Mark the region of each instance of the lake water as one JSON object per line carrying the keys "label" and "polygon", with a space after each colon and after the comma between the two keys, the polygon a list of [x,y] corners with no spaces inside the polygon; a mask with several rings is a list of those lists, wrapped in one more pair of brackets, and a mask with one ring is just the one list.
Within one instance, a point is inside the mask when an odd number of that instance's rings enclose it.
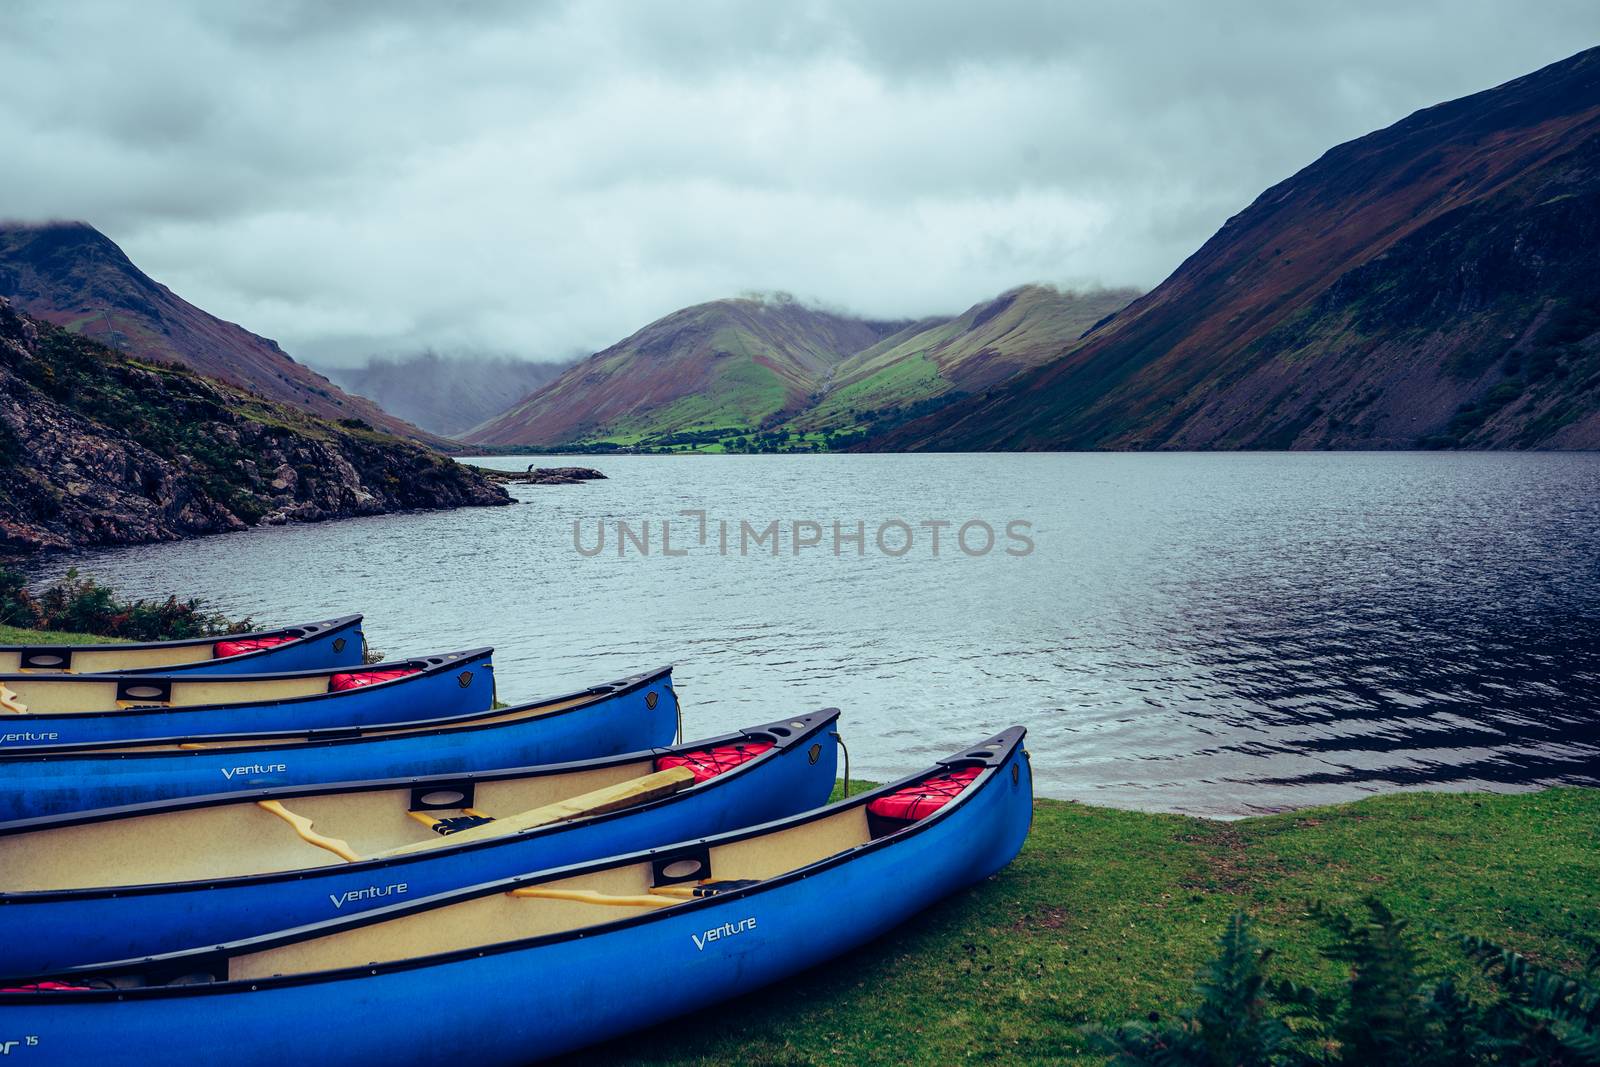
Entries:
{"label": "lake water", "polygon": [[[691,738],[823,705],[840,705],[855,776],[887,780],[1017,721],[1027,725],[1041,794],[1137,808],[1229,815],[1338,800],[1400,787],[1511,788],[1554,782],[1600,783],[1600,454],[1056,454],[1050,455],[604,457],[572,460],[602,468],[610,480],[576,486],[514,486],[518,507],[381,517],[59,557],[40,563],[46,574],[74,564],[133,595],[200,594],[222,609],[277,624],[364,610],[370,643],[392,656],[493,643],[501,698],[514,702],[674,662]],[[616,519],[639,535],[649,519],[649,555],[629,540],[617,554]],[[741,519],[758,532],[779,521],[779,546],[740,540]],[[924,521],[948,521],[936,556]],[[834,543],[834,521],[846,538],[864,523],[864,543]],[[518,470],[528,462],[504,457],[479,462]],[[661,554],[661,520],[669,520],[672,552]]]}

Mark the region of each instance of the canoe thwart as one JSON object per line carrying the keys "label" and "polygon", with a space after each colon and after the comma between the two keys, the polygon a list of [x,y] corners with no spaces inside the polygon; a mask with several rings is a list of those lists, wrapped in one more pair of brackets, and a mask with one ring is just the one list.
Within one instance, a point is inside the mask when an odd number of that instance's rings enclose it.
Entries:
{"label": "canoe thwart", "polygon": [[285,808],[280,801],[273,800],[257,801],[258,807],[282,819],[290,825],[301,839],[317,847],[333,853],[350,862],[358,862],[363,858],[354,851],[346,841],[325,836],[314,831],[312,820],[292,812]]}
{"label": "canoe thwart", "polygon": [[492,838],[542,826],[610,812],[649,802],[672,794],[693,784],[694,776],[687,768],[676,767],[642,776],[503,818],[499,818],[431,840],[391,849],[380,854],[385,857],[413,853],[439,847]]}
{"label": "canoe thwart", "polygon": [[712,896],[745,888],[757,884],[759,880],[749,879],[728,879],[694,884],[678,884],[653,887],[647,891],[652,894],[683,899],[691,899]]}
{"label": "canoe thwart", "polygon": [[0,713],[26,714],[28,710],[27,705],[20,702],[18,694],[0,682]]}

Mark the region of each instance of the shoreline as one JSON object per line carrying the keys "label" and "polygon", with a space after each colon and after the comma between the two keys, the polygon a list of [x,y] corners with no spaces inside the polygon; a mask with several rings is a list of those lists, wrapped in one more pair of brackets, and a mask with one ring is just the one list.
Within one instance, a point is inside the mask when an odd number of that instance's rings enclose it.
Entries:
{"label": "shoreline", "polygon": [[1515,795],[1411,792],[1226,822],[1038,799],[1032,834],[1017,861],[997,875],[932,907],[881,939],[773,987],[555,1062],[564,1066],[640,1064],[677,1067],[771,1063],[944,1064],[976,1059],[1003,1063],[1100,1065],[1108,1059],[1091,1049],[1081,1027],[1172,1013],[1195,1002],[1193,980],[1233,911],[1251,913],[1263,941],[1275,950],[1273,975],[1331,990],[1345,972],[1319,953],[1331,940],[1305,910],[1317,899],[1352,915],[1366,896],[1377,896],[1411,923],[1425,967],[1473,985],[1477,968],[1455,950],[1454,934],[1476,934],[1572,973],[1580,973],[1591,942],[1600,935],[1600,789],[1566,786]]}
{"label": "shoreline", "polygon": [[[1340,980],[1342,966],[1321,955],[1330,937],[1306,912],[1318,900],[1349,914],[1375,896],[1410,923],[1426,970],[1473,985],[1477,968],[1455,948],[1455,935],[1477,935],[1569,973],[1579,974],[1600,933],[1600,787],[1556,786],[1508,792],[1408,789],[1341,803],[1225,819],[1108,807],[1071,800],[1036,798],[1032,831],[1018,859],[992,878],[935,905],[883,937],[816,969],[725,1004],[560,1060],[562,1064],[744,1065],[750,1063],[944,1064],[976,1057],[1001,1063],[1104,1064],[1105,1057],[1092,1050],[1082,1027],[1156,1014],[1164,1018],[1194,1002],[1193,980],[1231,914],[1252,915],[1261,939],[1275,951],[1274,976],[1330,990]],[[113,639],[0,626],[0,643]],[[852,778],[852,794],[874,784]]]}

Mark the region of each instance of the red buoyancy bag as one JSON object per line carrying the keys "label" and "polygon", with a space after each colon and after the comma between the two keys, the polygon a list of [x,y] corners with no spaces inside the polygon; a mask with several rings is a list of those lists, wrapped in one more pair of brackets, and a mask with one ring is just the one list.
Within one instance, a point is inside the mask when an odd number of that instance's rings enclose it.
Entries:
{"label": "red buoyancy bag", "polygon": [[0,993],[48,992],[59,991],[88,991],[92,987],[73,985],[52,981],[45,981],[16,987],[0,988]]}
{"label": "red buoyancy bag", "polygon": [[690,770],[696,782],[705,781],[752,759],[773,748],[773,744],[766,742],[739,742],[709,749],[673,755],[660,758],[655,766],[658,771],[682,766]]}
{"label": "red buoyancy bag", "polygon": [[214,657],[225,658],[273,647],[297,640],[297,638],[285,635],[245,639],[218,641],[214,648]]}
{"label": "red buoyancy bag", "polygon": [[978,767],[970,767],[934,776],[881,797],[869,803],[868,812],[879,816],[909,821],[918,820],[943,807],[962,792],[983,770]]}
{"label": "red buoyancy bag", "polygon": [[420,672],[421,668],[404,668],[399,669],[353,673],[336,673],[330,677],[329,692],[336,692],[360,688],[393,680]]}

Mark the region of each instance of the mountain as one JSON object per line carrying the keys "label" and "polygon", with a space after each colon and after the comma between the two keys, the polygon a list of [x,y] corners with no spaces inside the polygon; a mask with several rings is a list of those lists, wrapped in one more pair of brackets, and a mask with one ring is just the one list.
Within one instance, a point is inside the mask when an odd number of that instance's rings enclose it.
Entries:
{"label": "mountain", "polygon": [[466,441],[487,446],[581,444],[603,441],[630,444],[664,436],[718,430],[742,432],[807,405],[842,359],[899,330],[905,324],[870,322],[810,307],[785,296],[718,300],[676,311],[583,361],[515,407],[463,436]]}
{"label": "mountain", "polygon": [[465,435],[467,441],[488,445],[702,444],[759,430],[799,435],[854,433],[895,423],[948,397],[985,388],[1056,356],[1095,323],[1129,303],[1136,291],[1063,292],[1044,286],[1028,284],[977,305],[953,318],[936,317],[908,323],[870,321],[812,308],[786,298],[720,300],[678,311],[582,362],[512,410]]}
{"label": "mountain", "polygon": [[392,434],[436,445],[444,442],[383,411],[370,400],[349,396],[323,376],[290,358],[275,342],[203,312],[139,270],[113,241],[83,222],[35,224],[0,223],[0,297],[9,298],[21,311],[122,350],[138,359],[182,363],[201,374],[234,384],[325,418],[357,418]]}
{"label": "mountain", "polygon": [[1420,111],[1385,129],[1340,146],[1256,198],[1161,284],[1052,363],[874,439],[869,446],[883,449],[1292,448],[1600,448],[1600,87],[1600,49],[1593,49],[1493,89]]}
{"label": "mountain", "polygon": [[1043,285],[1024,285],[976,305],[952,319],[921,321],[842,361],[833,374],[827,395],[794,420],[796,427],[847,431],[916,404],[949,394],[977,392],[1058,356],[1096,323],[1124,307],[1140,294],[1130,289],[1065,292]]}
{"label": "mountain", "polygon": [[169,540],[269,523],[312,521],[401,510],[508,504],[509,495],[482,475],[416,444],[382,434],[354,418],[336,424],[197,374],[182,366],[136,358],[21,313],[0,297],[0,553],[13,555],[42,549]]}
{"label": "mountain", "polygon": [[456,436],[508,410],[531,392],[552,381],[571,366],[571,362],[534,362],[511,357],[460,355],[442,357],[431,350],[402,358],[374,357],[361,367],[323,368],[328,377],[353,394],[371,399],[385,410],[428,431],[445,436]]}

